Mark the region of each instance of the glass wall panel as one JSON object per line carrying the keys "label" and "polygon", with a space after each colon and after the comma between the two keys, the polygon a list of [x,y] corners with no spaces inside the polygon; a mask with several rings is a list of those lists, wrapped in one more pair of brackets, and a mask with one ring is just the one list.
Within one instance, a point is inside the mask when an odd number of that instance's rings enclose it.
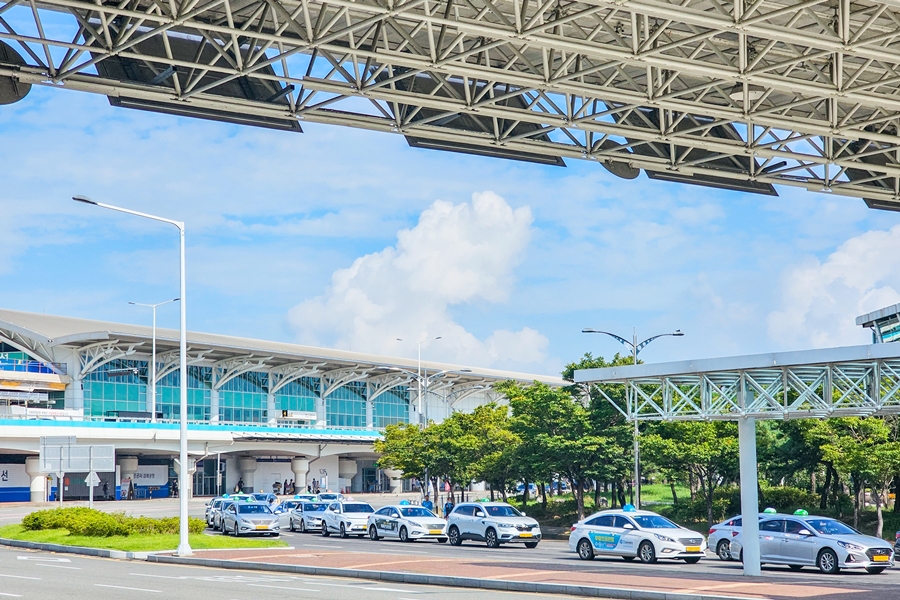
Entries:
{"label": "glass wall panel", "polygon": [[276,393],[276,405],[279,410],[300,411],[315,411],[315,402],[320,394],[320,379],[315,377],[302,377],[304,378],[288,383]]}
{"label": "glass wall panel", "polygon": [[366,382],[352,382],[337,389],[326,398],[326,410],[327,424],[331,426],[365,428],[366,424],[366,409],[367,387]]}
{"label": "glass wall panel", "polygon": [[[212,372],[211,367],[192,366],[188,365],[188,419],[193,421],[210,420],[210,391]],[[180,374],[177,369],[161,380],[156,386],[157,398],[157,412],[163,413],[163,419],[180,419]]]}
{"label": "glass wall panel", "polygon": [[267,421],[267,393],[268,373],[250,372],[236,377],[228,381],[219,389],[220,419],[226,422],[237,422],[258,423]]}
{"label": "glass wall panel", "polygon": [[390,424],[403,423],[408,422],[409,418],[409,391],[407,386],[398,386],[382,394],[375,399],[373,408],[374,410],[374,426],[377,428],[383,428]]}
{"label": "glass wall panel", "polygon": [[[147,411],[147,373],[149,366],[147,361],[121,360],[112,361],[87,374],[83,381],[85,413],[91,416],[106,416],[107,412],[118,411]],[[123,369],[137,369],[137,374],[130,373],[109,377],[109,372]]]}

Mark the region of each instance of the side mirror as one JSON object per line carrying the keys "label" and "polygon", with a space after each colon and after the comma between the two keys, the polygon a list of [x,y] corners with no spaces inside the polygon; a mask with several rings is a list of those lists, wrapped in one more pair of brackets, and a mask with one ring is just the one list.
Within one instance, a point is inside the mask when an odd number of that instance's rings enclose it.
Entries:
{"label": "side mirror", "polygon": [[628,530],[632,530],[635,529],[633,525],[629,523],[627,523],[624,525],[624,529]]}
{"label": "side mirror", "polygon": [[812,532],[807,529],[801,529],[798,533],[799,535],[808,536],[812,536]]}

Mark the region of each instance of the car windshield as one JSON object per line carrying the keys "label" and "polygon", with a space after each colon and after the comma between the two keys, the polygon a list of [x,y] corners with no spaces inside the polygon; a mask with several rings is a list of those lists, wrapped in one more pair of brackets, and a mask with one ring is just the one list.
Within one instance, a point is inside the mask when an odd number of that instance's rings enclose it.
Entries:
{"label": "car windshield", "polygon": [[851,527],[839,521],[832,519],[807,519],[806,521],[817,533],[825,535],[853,535],[860,533]]}
{"label": "car windshield", "polygon": [[303,512],[320,512],[325,511],[328,505],[323,503],[303,503]]}
{"label": "car windshield", "polygon": [[677,529],[679,526],[666,518],[658,515],[631,515],[631,518],[636,521],[641,528],[672,528]]}
{"label": "car windshield", "polygon": [[418,507],[401,507],[400,511],[403,517],[435,517],[435,515],[430,511],[424,508]]}
{"label": "car windshield", "polygon": [[272,512],[270,508],[266,505],[254,504],[238,504],[238,512],[245,514],[271,514]]}
{"label": "car windshield", "polygon": [[374,509],[370,505],[363,503],[357,504],[343,504],[343,511],[346,513],[373,513]]}
{"label": "car windshield", "polygon": [[522,516],[520,512],[511,506],[497,505],[491,505],[487,506],[484,506],[484,508],[490,516],[497,517],[513,517]]}
{"label": "car windshield", "polygon": [[319,499],[324,500],[336,500],[338,496],[335,494],[319,494]]}

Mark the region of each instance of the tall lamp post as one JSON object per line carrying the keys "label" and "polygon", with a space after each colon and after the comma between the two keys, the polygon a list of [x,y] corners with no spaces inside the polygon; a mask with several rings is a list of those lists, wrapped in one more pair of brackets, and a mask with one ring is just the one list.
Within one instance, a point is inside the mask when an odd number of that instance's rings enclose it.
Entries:
{"label": "tall lamp post", "polygon": [[[425,410],[427,410],[427,405],[423,403],[423,388],[422,379],[421,356],[421,351],[422,345],[431,341],[441,340],[443,336],[436,336],[438,337],[417,342],[417,372],[416,377],[418,384],[418,399],[420,420],[421,418],[424,425],[427,425],[427,420],[425,420]],[[404,342],[405,340],[401,338],[396,338],[397,341]],[[427,393],[427,381],[425,388]]]}
{"label": "tall lamp post", "polygon": [[173,302],[179,301],[179,297],[159,303],[153,304],[133,302],[129,301],[130,305],[149,307],[152,309],[152,345],[150,371],[150,402],[151,422],[155,423],[157,411],[156,394],[156,313],[158,307]]}
{"label": "tall lamp post", "polygon": [[188,556],[192,554],[188,536],[188,500],[187,487],[188,467],[187,434],[187,379],[186,356],[185,247],[185,228],[182,222],[93,201],[87,196],[72,196],[75,201],[140,217],[173,225],[180,231],[180,351],[179,362],[180,384],[180,449],[179,460],[180,464],[179,473],[179,543],[176,553],[180,556]]}
{"label": "tall lamp post", "polygon": [[[632,350],[633,364],[638,365],[638,355],[642,349],[658,338],[669,336],[680,337],[685,334],[679,330],[675,330],[674,332],[661,334],[650,337],[639,343],[637,342],[636,328],[633,332],[632,342],[626,339],[610,332],[588,328],[584,328],[581,333],[594,333],[607,335],[615,339]],[[635,415],[634,424],[634,503],[636,508],[640,509],[640,484],[639,435],[638,420]]]}

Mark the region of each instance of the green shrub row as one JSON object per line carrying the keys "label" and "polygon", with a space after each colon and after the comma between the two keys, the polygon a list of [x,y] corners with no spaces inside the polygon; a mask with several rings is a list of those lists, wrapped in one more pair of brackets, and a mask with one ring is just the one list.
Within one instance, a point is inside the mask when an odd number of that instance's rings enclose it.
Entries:
{"label": "green shrub row", "polygon": [[[100,537],[157,534],[177,534],[179,530],[179,519],[175,517],[157,518],[141,517],[130,517],[121,512],[109,513],[83,507],[70,507],[37,511],[26,516],[22,522],[24,529],[31,530],[64,529],[75,535]],[[201,534],[206,526],[205,521],[190,516],[188,527],[190,533]]]}
{"label": "green shrub row", "polygon": [[[759,491],[760,510],[770,507],[782,513],[792,513],[799,508],[807,510],[812,514],[819,513],[819,498],[805,490],[793,487],[773,487],[763,486]],[[663,514],[680,523],[705,523],[707,519],[706,499],[697,494],[694,499],[679,499],[678,503],[662,509]],[[713,495],[713,522],[719,522],[741,513],[740,488],[736,486],[724,486],[716,489]]]}

